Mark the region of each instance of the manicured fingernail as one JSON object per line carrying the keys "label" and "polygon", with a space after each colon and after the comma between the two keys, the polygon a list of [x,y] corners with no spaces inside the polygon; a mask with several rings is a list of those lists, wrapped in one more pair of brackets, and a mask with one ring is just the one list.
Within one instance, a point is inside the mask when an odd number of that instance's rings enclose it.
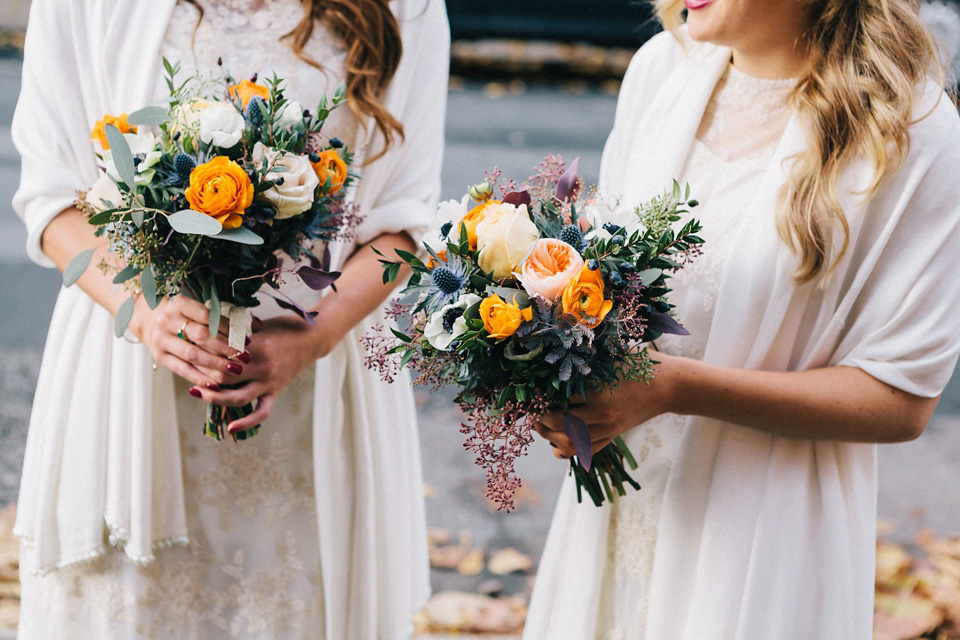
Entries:
{"label": "manicured fingernail", "polygon": [[241,428],[237,426],[232,426],[228,427],[228,434],[233,435],[242,430],[241,429]]}
{"label": "manicured fingernail", "polygon": [[209,382],[205,385],[209,390],[214,391],[219,391],[220,389],[219,385],[213,382]]}
{"label": "manicured fingernail", "polygon": [[239,360],[245,364],[247,364],[251,361],[252,357],[249,352],[244,351],[240,353],[235,357]]}
{"label": "manicured fingernail", "polygon": [[192,386],[189,390],[190,395],[197,398],[202,398],[202,394],[200,390]]}
{"label": "manicured fingernail", "polygon": [[227,370],[231,373],[237,375],[241,374],[243,370],[242,366],[236,363],[231,362],[226,365]]}

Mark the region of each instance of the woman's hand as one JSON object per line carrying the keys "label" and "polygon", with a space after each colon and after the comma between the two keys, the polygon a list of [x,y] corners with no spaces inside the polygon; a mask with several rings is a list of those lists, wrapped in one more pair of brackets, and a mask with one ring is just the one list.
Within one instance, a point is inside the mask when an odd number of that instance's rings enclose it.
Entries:
{"label": "woman's hand", "polygon": [[229,424],[227,430],[231,434],[249,429],[264,421],[270,416],[277,397],[298,375],[319,358],[327,355],[335,342],[329,338],[320,326],[311,326],[296,316],[283,316],[269,319],[260,323],[254,331],[247,346],[247,355],[239,373],[231,378],[237,388],[197,390],[206,402],[226,406],[242,406],[258,400],[257,408],[250,414]]}
{"label": "woman's hand", "polygon": [[243,370],[237,359],[246,360],[250,354],[240,354],[229,346],[225,337],[228,327],[226,319],[221,319],[220,332],[215,338],[210,336],[208,325],[209,311],[203,304],[184,295],[178,295],[171,298],[166,298],[152,311],[141,298],[137,301],[130,329],[150,351],[155,361],[194,385],[190,393],[196,397],[201,397],[199,388],[217,391],[221,385],[238,382],[237,374]]}
{"label": "woman's hand", "polygon": [[[658,361],[654,378],[648,383],[630,380],[624,382],[610,392],[596,392],[590,396],[587,403],[572,407],[567,411],[587,423],[592,445],[592,453],[596,453],[617,437],[636,426],[668,411],[673,392],[670,384],[675,370],[684,364],[684,359],[650,352],[653,359]],[[563,411],[553,411],[542,416],[534,429],[554,447],[554,455],[559,458],[568,458],[576,454],[573,443],[563,430]]]}

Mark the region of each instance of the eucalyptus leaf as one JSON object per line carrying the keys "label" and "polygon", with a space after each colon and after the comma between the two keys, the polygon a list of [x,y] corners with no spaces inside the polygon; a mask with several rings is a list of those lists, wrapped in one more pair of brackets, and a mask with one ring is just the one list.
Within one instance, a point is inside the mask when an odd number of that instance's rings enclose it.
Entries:
{"label": "eucalyptus leaf", "polygon": [[118,273],[113,279],[113,284],[119,284],[127,281],[139,274],[141,270],[137,267],[132,265],[128,265]]}
{"label": "eucalyptus leaf", "polygon": [[158,106],[147,106],[128,115],[127,122],[132,125],[157,126],[166,122],[168,117],[167,108]]}
{"label": "eucalyptus leaf", "polygon": [[142,294],[150,309],[155,309],[159,303],[159,299],[157,293],[156,277],[153,265],[148,265],[141,274],[141,288]]}
{"label": "eucalyptus leaf", "polygon": [[132,154],[129,146],[119,129],[111,124],[107,124],[104,129],[110,148],[116,169],[122,180],[131,191],[135,190],[135,168]]}
{"label": "eucalyptus leaf", "polygon": [[662,275],[662,271],[658,269],[648,269],[638,273],[641,279],[641,286],[648,286],[654,282]]}
{"label": "eucalyptus leaf", "polygon": [[87,268],[91,260],[94,253],[94,249],[88,249],[78,254],[70,260],[63,273],[63,284],[67,287],[72,286],[79,278]]}
{"label": "eucalyptus leaf", "polygon": [[138,229],[142,227],[145,217],[145,213],[141,210],[132,210],[131,213],[131,217],[134,223]]}
{"label": "eucalyptus leaf", "polygon": [[167,216],[167,219],[173,229],[179,233],[199,235],[212,236],[219,234],[223,229],[221,223],[212,217],[190,209],[183,209]]}
{"label": "eucalyptus leaf", "polygon": [[122,337],[126,331],[134,311],[135,298],[132,294],[120,307],[115,318],[114,331],[116,337]]}
{"label": "eucalyptus leaf", "polygon": [[117,212],[117,209],[109,209],[96,213],[87,220],[91,225],[100,226],[109,223],[112,219],[113,214]]}
{"label": "eucalyptus leaf", "polygon": [[264,242],[263,238],[258,235],[247,227],[242,226],[232,229],[225,229],[211,236],[216,239],[225,240],[250,245],[260,245]]}

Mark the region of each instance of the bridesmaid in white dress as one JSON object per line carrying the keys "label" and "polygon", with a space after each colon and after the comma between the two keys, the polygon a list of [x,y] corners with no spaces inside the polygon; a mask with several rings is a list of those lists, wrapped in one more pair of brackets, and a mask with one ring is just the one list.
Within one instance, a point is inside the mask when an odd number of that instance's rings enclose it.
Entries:
{"label": "bridesmaid in white dress", "polygon": [[[379,316],[378,309],[388,294],[372,244],[388,255],[394,247],[413,250],[438,198],[449,32],[440,0],[209,0],[141,2],[91,0],[65,8],[50,0],[34,0],[25,56],[24,88],[13,132],[24,159],[24,179],[15,206],[31,232],[31,255],[40,262],[61,267],[87,245],[105,251],[66,197],[88,181],[94,158],[84,142],[98,113],[129,111],[167,93],[158,65],[162,56],[181,64],[184,76],[222,66],[236,78],[281,76],[288,96],[310,108],[345,79],[351,104],[335,110],[322,130],[354,150],[360,185],[350,196],[364,217],[354,242],[330,247],[343,273],[336,290],[323,297],[304,286],[288,285],[287,295],[320,313],[316,327],[308,326],[264,297],[255,314],[261,321],[241,356],[204,332],[206,309],[193,301],[177,296],[152,313],[141,303],[130,328],[141,344],[110,337],[109,318],[124,296],[92,268],[75,288],[63,289],[51,330],[31,421],[17,527],[23,546],[21,639],[272,638],[391,640],[410,637],[413,615],[429,594],[424,511],[414,408],[410,385],[382,383],[364,367],[358,339]],[[236,445],[203,437],[204,402],[237,405],[259,399],[256,414],[231,426],[242,429],[262,421],[261,434]],[[244,383],[238,391],[219,391],[220,383]],[[192,347],[175,334],[185,324]],[[112,52],[105,66],[100,51]]]}
{"label": "bridesmaid in white dress", "polygon": [[[584,640],[867,640],[872,636],[877,444],[920,436],[960,353],[960,287],[955,286],[960,267],[960,118],[938,80],[934,46],[908,0],[686,0],[662,0],[656,7],[670,32],[658,35],[640,50],[627,72],[601,168],[600,189],[628,209],[660,191],[673,177],[690,183],[706,240],[701,257],[674,275],[671,298],[691,336],[658,339],[660,365],[652,384],[625,383],[612,394],[596,394],[577,413],[589,424],[595,450],[622,433],[641,464],[636,476],[643,489],[602,508],[577,503],[570,478],[563,489],[539,570],[524,638]],[[560,458],[574,454],[558,415],[548,415],[537,428]]]}

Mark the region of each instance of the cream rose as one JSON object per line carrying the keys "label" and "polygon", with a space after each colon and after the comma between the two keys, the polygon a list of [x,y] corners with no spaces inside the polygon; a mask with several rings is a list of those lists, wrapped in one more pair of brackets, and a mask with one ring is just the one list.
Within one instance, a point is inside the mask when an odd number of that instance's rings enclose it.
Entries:
{"label": "cream rose", "polygon": [[500,280],[510,277],[515,268],[524,260],[539,237],[539,231],[529,216],[526,205],[516,206],[510,204],[499,203],[489,205],[484,211],[483,220],[476,227],[479,266],[484,270],[492,274],[495,279]]}
{"label": "cream rose", "polygon": [[319,180],[307,156],[302,156],[278,152],[269,149],[258,142],[254,149],[254,160],[259,164],[265,157],[270,167],[279,166],[286,167],[286,171],[278,172],[271,170],[266,174],[265,179],[274,181],[281,180],[281,184],[277,184],[261,194],[272,204],[277,208],[276,219],[285,219],[301,214],[312,206],[316,190],[319,185]]}
{"label": "cream rose", "polygon": [[540,238],[534,245],[530,254],[520,266],[517,277],[526,292],[530,295],[535,295],[550,301],[558,300],[573,278],[579,274],[585,263],[576,248],[560,240],[551,238]]}
{"label": "cream rose", "polygon": [[189,135],[194,135],[202,142],[226,149],[233,147],[240,141],[245,125],[243,116],[232,103],[226,102],[197,100],[187,104],[181,104],[174,110],[177,123],[175,130],[185,129]]}
{"label": "cream rose", "polygon": [[101,173],[100,176],[87,193],[84,200],[97,211],[102,211],[119,207],[123,202],[121,193],[115,182],[105,173]]}

